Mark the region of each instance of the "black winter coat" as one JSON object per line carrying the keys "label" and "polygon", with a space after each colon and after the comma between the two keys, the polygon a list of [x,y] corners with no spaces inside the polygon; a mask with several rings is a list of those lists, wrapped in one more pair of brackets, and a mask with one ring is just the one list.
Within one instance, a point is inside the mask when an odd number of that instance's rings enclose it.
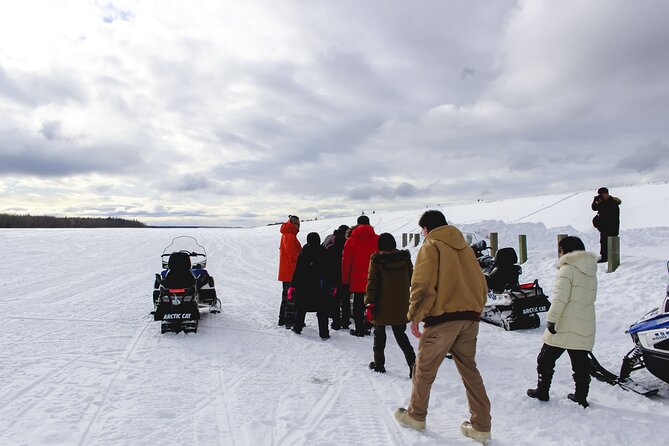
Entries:
{"label": "black winter coat", "polygon": [[292,279],[291,286],[295,288],[296,292],[295,303],[296,308],[305,311],[318,311],[325,302],[326,297],[322,287],[325,277],[327,253],[324,247],[320,245],[310,245],[306,244],[303,248],[301,253],[298,258],[296,268]]}
{"label": "black winter coat", "polygon": [[337,234],[335,237],[333,242],[327,248],[326,283],[331,286],[341,287],[342,269],[342,257],[344,246],[346,239],[344,234]]}
{"label": "black winter coat", "polygon": [[592,210],[598,212],[593,220],[593,224],[602,234],[611,235],[619,235],[620,219],[620,209],[621,199],[611,196],[608,200],[602,200],[597,197],[595,197],[591,206]]}

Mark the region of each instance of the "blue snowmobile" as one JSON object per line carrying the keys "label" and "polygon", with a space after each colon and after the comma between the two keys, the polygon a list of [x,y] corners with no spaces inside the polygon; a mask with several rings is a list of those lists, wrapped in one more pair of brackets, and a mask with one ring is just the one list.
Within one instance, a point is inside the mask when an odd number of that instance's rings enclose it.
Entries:
{"label": "blue snowmobile", "polygon": [[[648,312],[639,320],[630,326],[626,331],[631,337],[634,343],[634,347],[623,359],[622,365],[618,376],[604,369],[591,354],[591,375],[600,380],[648,396],[658,393],[659,388],[647,388],[635,382],[631,377],[632,372],[646,368],[651,374],[669,384],[669,285],[668,285],[662,305]],[[666,267],[669,273],[669,261]]]}
{"label": "blue snowmobile", "polygon": [[195,238],[187,236],[181,236],[173,239],[171,244],[165,248],[161,257],[163,270],[155,278],[153,296],[154,309],[152,313],[156,321],[162,321],[160,333],[184,331],[184,333],[197,332],[198,322],[200,318],[200,311],[216,314],[221,310],[221,302],[217,297],[213,279],[206,270],[207,256],[205,248],[197,242]]}

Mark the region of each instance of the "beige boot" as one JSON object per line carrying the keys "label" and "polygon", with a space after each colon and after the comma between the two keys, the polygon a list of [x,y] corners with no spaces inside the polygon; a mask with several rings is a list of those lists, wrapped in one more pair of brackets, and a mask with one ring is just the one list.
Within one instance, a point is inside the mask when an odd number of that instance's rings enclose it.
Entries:
{"label": "beige boot", "polygon": [[490,432],[486,432],[478,431],[472,426],[471,422],[466,421],[461,424],[461,433],[465,436],[470,438],[484,445],[489,446],[492,444],[492,441]]}
{"label": "beige boot", "polygon": [[398,408],[395,413],[395,418],[401,426],[424,432],[426,425],[425,421],[419,421],[411,418],[405,408]]}

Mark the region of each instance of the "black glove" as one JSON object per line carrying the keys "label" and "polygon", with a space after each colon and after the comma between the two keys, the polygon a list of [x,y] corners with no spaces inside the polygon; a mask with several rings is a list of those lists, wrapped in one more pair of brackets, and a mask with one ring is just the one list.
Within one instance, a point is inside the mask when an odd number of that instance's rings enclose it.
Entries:
{"label": "black glove", "polygon": [[555,329],[555,324],[556,323],[547,321],[546,324],[546,329],[552,334],[556,334],[557,332]]}

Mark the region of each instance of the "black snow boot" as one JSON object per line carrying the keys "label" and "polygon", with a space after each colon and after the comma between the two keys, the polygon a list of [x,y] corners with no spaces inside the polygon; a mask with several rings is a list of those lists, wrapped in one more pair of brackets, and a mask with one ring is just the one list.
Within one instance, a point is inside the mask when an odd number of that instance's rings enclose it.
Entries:
{"label": "black snow boot", "polygon": [[386,373],[386,370],[384,366],[383,365],[377,366],[375,362],[373,361],[369,363],[369,368],[374,371],[380,373]]}
{"label": "black snow boot", "polygon": [[536,389],[528,389],[527,394],[529,397],[537,399],[541,401],[549,401],[549,391],[553,375],[553,372],[543,372],[538,375],[538,381]]}
{"label": "black snow boot", "polygon": [[578,376],[574,373],[575,385],[575,392],[568,394],[567,398],[572,401],[580,405],[584,408],[586,408],[590,405],[587,401],[587,397],[589,392],[590,376],[588,375]]}

